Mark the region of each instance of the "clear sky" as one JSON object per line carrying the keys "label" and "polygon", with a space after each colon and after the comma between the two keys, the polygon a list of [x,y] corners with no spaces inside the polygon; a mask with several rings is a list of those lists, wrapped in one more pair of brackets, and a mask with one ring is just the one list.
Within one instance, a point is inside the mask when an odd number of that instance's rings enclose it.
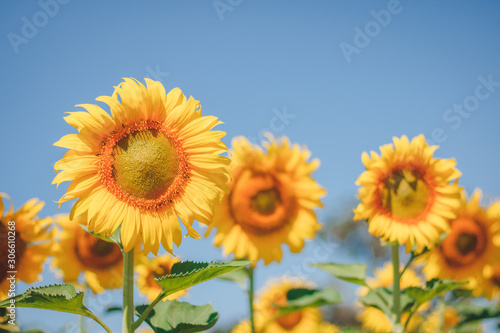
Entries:
{"label": "clear sky", "polygon": [[[51,145],[61,137],[75,131],[63,120],[64,112],[78,110],[73,105],[94,102],[95,97],[110,94],[123,77],[150,77],[161,81],[168,90],[177,87],[201,101],[204,114],[218,116],[225,124],[218,128],[228,133],[224,140],[229,146],[232,136],[246,135],[256,142],[267,128],[276,136],[287,135],[294,142],[306,145],[321,162],[321,167],[313,176],[329,191],[318,217],[323,222],[356,194],[355,180],[363,170],[360,158],[362,151],[378,150],[380,145],[392,142],[393,136],[424,134],[440,146],[435,155],[445,158],[455,157],[463,174],[460,182],[469,192],[478,186],[489,199],[500,197],[500,179],[498,175],[500,134],[500,3],[496,1],[290,1],[211,0],[207,1],[124,1],[41,0],[39,1],[0,1],[1,100],[0,115],[1,162],[0,167],[0,192],[9,193],[16,207],[36,196],[47,203],[40,216],[69,212],[72,204],[64,204],[59,212],[54,201],[63,195],[66,186],[52,186],[53,164],[63,156],[65,150]],[[220,313],[220,324],[228,324],[244,317],[247,310],[244,295],[236,286],[216,281],[191,290],[188,301],[198,304],[211,302]],[[265,281],[307,261],[319,244],[309,243],[302,254],[290,255],[287,249],[282,265],[259,266],[256,287],[261,288]],[[54,331],[76,320],[76,316],[20,309],[18,318],[27,325],[38,325]],[[182,259],[201,260],[222,259],[220,250],[211,246],[210,240],[184,240],[177,252]],[[112,315],[105,318],[115,332],[120,329],[120,317]],[[328,280],[325,274],[314,271],[309,277],[320,284]],[[119,293],[114,293],[101,304],[120,304]],[[354,261],[333,251],[326,260]],[[55,282],[52,271],[46,270],[42,284]]]}

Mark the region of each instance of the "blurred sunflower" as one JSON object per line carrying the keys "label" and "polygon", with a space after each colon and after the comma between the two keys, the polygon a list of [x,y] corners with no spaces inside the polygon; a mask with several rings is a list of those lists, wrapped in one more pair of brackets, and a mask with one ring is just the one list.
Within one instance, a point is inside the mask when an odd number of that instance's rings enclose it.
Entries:
{"label": "blurred sunflower", "polygon": [[[21,208],[14,212],[12,201],[7,212],[4,208],[3,199],[11,199],[5,194],[0,192],[0,244],[1,248],[0,257],[0,300],[7,299],[11,283],[9,271],[16,271],[15,276],[15,281],[22,281],[28,283],[33,283],[41,280],[41,275],[43,268],[43,264],[48,256],[52,254],[53,250],[53,245],[54,229],[49,230],[52,224],[52,218],[47,218],[39,219],[37,216],[45,204],[37,199],[32,199],[25,203]],[[8,244],[15,244],[14,248]],[[14,249],[11,254],[10,249]]]}
{"label": "blurred sunflower", "polygon": [[305,148],[290,144],[287,138],[276,141],[272,136],[268,135],[269,142],[263,142],[267,152],[252,144],[244,137],[233,139],[232,144],[233,148],[230,169],[232,180],[229,195],[226,195],[221,205],[217,207],[212,225],[206,233],[207,237],[212,227],[218,228],[214,241],[215,246],[224,246],[224,254],[233,252],[236,258],[247,258],[252,261],[263,259],[265,264],[282,260],[282,244],[287,243],[293,253],[299,252],[304,247],[304,239],[311,239],[321,227],[312,208],[323,207],[320,198],[326,193],[310,175],[319,165],[318,159],[308,162],[311,153]]}
{"label": "blurred sunflower", "polygon": [[[454,332],[454,328],[460,323],[460,319],[459,315],[455,309],[450,306],[446,306],[442,314],[438,311],[433,311],[426,319],[422,324],[420,328],[423,333],[437,333],[435,332],[445,333]],[[442,319],[440,318],[442,315]]]}
{"label": "blurred sunflower", "polygon": [[[362,328],[375,333],[384,333],[392,331],[392,325],[390,321],[382,311],[373,307],[367,307],[356,317],[362,324]],[[370,288],[384,287],[388,287],[392,286],[394,281],[393,276],[393,266],[391,262],[386,262],[383,267],[375,270],[375,278],[368,278],[367,283]],[[403,275],[400,281],[400,288],[402,289],[414,286],[423,286],[423,281],[412,268],[408,268]],[[409,332],[415,332],[422,321],[422,317],[416,314],[411,318],[406,331]],[[408,311],[401,314],[401,322],[404,326],[407,321],[409,316]],[[358,293],[361,295],[366,295],[369,289],[366,287],[361,287]],[[423,311],[429,306],[425,304],[418,309],[418,311]]]}
{"label": "blurred sunflower", "polygon": [[422,256],[421,261],[425,262],[423,271],[429,279],[436,278],[461,280],[467,280],[471,283],[467,287],[473,288],[477,286],[477,281],[482,278],[483,269],[487,265],[492,265],[500,262],[500,245],[496,239],[500,240],[500,219],[499,208],[500,202],[492,205],[486,209],[480,208],[481,191],[476,189],[468,202],[463,194],[462,203],[459,216],[451,222],[451,230],[440,246]]}
{"label": "blurred sunflower", "polygon": [[[135,267],[136,272],[138,272],[137,285],[140,291],[147,296],[149,302],[152,302],[159,294],[162,288],[155,280],[155,278],[159,278],[171,274],[171,269],[174,264],[180,260],[178,258],[174,258],[167,254],[167,255],[155,257],[154,259],[148,259],[146,256],[140,259]],[[172,300],[180,297],[186,295],[186,290],[182,290],[162,299],[165,300]]]}
{"label": "blurred sunflower", "polygon": [[102,96],[95,99],[109,105],[112,117],[97,105],[86,104],[80,105],[88,112],[72,112],[64,119],[80,133],[66,135],[53,145],[71,149],[55,166],[56,172],[62,170],[52,181],[58,185],[65,181],[72,181],[65,195],[60,199],[59,203],[78,198],[72,209],[70,218],[87,212],[89,230],[104,236],[110,236],[121,226],[121,240],[126,253],[142,241],[146,253],[151,251],[156,254],[161,243],[168,252],[172,253],[172,242],[179,246],[183,237],[178,218],[186,228],[190,237],[197,238],[201,237],[192,226],[194,219],[206,224],[211,222],[214,204],[222,199],[228,178],[227,166],[230,159],[218,155],[227,151],[225,144],[220,141],[226,132],[210,130],[221,122],[214,116],[202,116],[200,103],[191,97],[187,100],[178,87],[166,94],[161,82],[145,79],[147,86],[133,79],[127,78],[116,87],[112,96]]}
{"label": "blurred sunflower", "polygon": [[64,282],[79,285],[80,288],[85,288],[77,282],[82,270],[84,273],[85,281],[94,293],[100,293],[107,289],[121,288],[123,280],[123,259],[121,249],[117,244],[105,241],[96,237],[85,231],[79,225],[86,225],[85,215],[80,216],[71,221],[67,215],[62,215],[57,217],[56,223],[62,228],[58,236],[59,241],[56,245],[56,250],[54,256],[53,267],[60,269],[62,273]]}
{"label": "blurred sunflower", "polygon": [[[321,322],[314,331],[308,331],[315,333],[335,333],[339,332],[339,328],[335,325],[331,324],[327,322]],[[251,326],[249,320],[244,320],[232,328],[231,333],[251,333]],[[260,333],[272,333],[272,331],[268,330],[263,331],[260,329],[256,330]],[[256,326],[260,328],[262,324],[259,326],[259,322],[257,319],[257,324]],[[284,332],[289,332],[288,330]]]}
{"label": "blurred sunflower", "polygon": [[438,146],[428,146],[423,135],[419,135],[410,142],[407,137],[393,138],[394,145],[388,144],[380,147],[381,156],[372,151],[371,159],[365,151],[362,155],[362,160],[367,170],[361,174],[356,183],[360,188],[358,194],[361,202],[355,210],[354,220],[368,219],[370,233],[382,240],[406,245],[406,251],[409,252],[416,247],[416,253],[422,252],[425,247],[433,248],[440,239],[441,234],[449,230],[448,221],[456,217],[460,203],[460,186],[449,183],[458,178],[460,173],[455,167],[455,159],[446,160],[433,158],[433,153]]}
{"label": "blurred sunflower", "polygon": [[[318,308],[313,307],[302,309],[280,317],[270,322],[268,321],[278,313],[278,307],[286,305],[287,299],[287,293],[290,289],[297,288],[311,288],[310,284],[298,280],[284,279],[279,281],[270,282],[266,289],[262,291],[255,305],[255,311],[257,316],[256,325],[259,331],[263,330],[262,333],[291,333],[314,332],[322,332],[326,333],[333,332],[338,332],[338,328],[334,325],[322,321],[322,315]],[[249,328],[249,325],[241,325]]]}
{"label": "blurred sunflower", "polygon": [[483,276],[479,280],[476,287],[473,291],[476,296],[484,296],[491,300],[491,299],[496,298],[499,302],[500,307],[500,263],[498,263],[494,265],[486,265],[483,271]]}

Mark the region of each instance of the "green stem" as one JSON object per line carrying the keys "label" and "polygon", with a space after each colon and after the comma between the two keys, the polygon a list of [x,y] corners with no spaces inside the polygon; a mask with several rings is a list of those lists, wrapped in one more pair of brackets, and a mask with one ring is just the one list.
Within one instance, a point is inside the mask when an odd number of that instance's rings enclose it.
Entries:
{"label": "green stem", "polygon": [[416,257],[412,251],[410,259],[408,261],[403,269],[400,274],[400,280],[407,269],[411,264],[418,256],[418,254]]}
{"label": "green stem", "polygon": [[88,317],[94,320],[98,323],[109,333],[113,333],[109,327],[97,317],[95,315],[94,316],[92,312],[88,311]]}
{"label": "green stem", "polygon": [[404,268],[400,274],[400,277],[401,279],[404,273],[407,269],[413,262],[416,259],[422,255],[430,251],[426,248],[423,251],[418,254],[416,254],[413,252],[411,252],[411,256],[409,260],[406,264]]}
{"label": "green stem", "polygon": [[132,327],[134,315],[134,302],[133,298],[134,284],[133,276],[134,262],[134,249],[130,250],[132,251],[122,253],[124,257],[123,270],[123,322],[122,333],[134,333],[135,329]]}
{"label": "green stem", "polygon": [[256,332],[255,328],[254,313],[254,305],[253,307],[254,299],[254,268],[251,264],[248,268],[249,280],[248,298],[249,302],[250,314],[251,332],[254,333]]}
{"label": "green stem", "polygon": [[138,328],[143,322],[151,311],[156,305],[159,302],[165,297],[163,292],[161,292],[151,304],[149,304],[145,311],[141,314],[138,320],[132,324],[132,326],[134,330]]}
{"label": "green stem", "polygon": [[84,316],[80,316],[79,324],[80,326],[80,333],[85,333],[85,318]]}
{"label": "green stem", "polygon": [[399,244],[395,242],[392,246],[392,252],[393,274],[393,310],[393,332],[398,333],[403,332],[403,328],[401,324],[400,294],[400,282],[399,259]]}
{"label": "green stem", "polygon": [[441,295],[438,299],[438,306],[439,322],[439,326],[440,332],[444,332],[445,322],[444,313],[445,315],[445,304],[444,300],[442,296]]}

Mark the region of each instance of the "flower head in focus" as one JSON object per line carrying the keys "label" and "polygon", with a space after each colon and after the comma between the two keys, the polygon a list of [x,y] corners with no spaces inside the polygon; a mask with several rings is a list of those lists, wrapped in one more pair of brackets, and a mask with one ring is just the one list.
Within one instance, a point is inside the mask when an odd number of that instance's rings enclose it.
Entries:
{"label": "flower head in focus", "polygon": [[434,158],[433,154],[437,146],[428,146],[423,135],[419,135],[410,142],[406,136],[399,138],[393,137],[394,144],[381,146],[381,156],[372,151],[370,157],[366,152],[361,156],[366,169],[355,183],[360,186],[359,195],[361,202],[354,211],[354,220],[368,219],[369,232],[374,236],[388,242],[396,242],[406,245],[407,253],[413,250],[417,253],[422,252],[425,247],[432,248],[439,242],[441,235],[449,230],[449,221],[456,217],[460,203],[460,187],[454,183],[449,183],[459,178],[460,173],[456,168],[454,159],[447,160]]}
{"label": "flower head in focus", "polygon": [[111,116],[97,105],[87,104],[80,105],[87,112],[72,112],[64,119],[80,133],[65,135],[53,145],[71,149],[55,164],[56,176],[52,183],[71,182],[65,195],[60,199],[59,203],[78,198],[71,211],[70,218],[86,213],[88,218],[88,229],[107,238],[119,228],[122,244],[126,253],[142,242],[145,253],[152,252],[156,254],[160,244],[171,254],[174,242],[178,247],[183,239],[179,221],[186,227],[188,236],[196,238],[201,237],[192,226],[194,218],[205,225],[211,223],[214,205],[221,200],[229,178],[227,170],[229,159],[218,155],[227,151],[224,143],[220,140],[226,132],[212,131],[213,127],[221,123],[215,116],[202,116],[199,102],[191,97],[187,99],[178,87],[167,94],[161,82],[145,79],[146,86],[136,80],[127,78],[116,87],[112,96],[101,96],[96,99],[110,107]]}

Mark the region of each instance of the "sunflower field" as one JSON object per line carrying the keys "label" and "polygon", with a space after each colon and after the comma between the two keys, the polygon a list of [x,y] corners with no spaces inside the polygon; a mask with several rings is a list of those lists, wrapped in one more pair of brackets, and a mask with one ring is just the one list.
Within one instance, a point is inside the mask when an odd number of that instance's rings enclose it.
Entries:
{"label": "sunflower field", "polygon": [[[393,0],[368,4],[219,1],[193,5],[174,1],[162,3],[78,3],[65,0],[44,0],[1,5],[6,59],[2,81],[5,103],[0,119],[3,154],[0,185],[0,332],[30,333],[185,333],[205,331],[215,333],[433,333],[500,332],[500,190],[498,144],[500,74],[498,70],[499,4],[439,4]],[[155,61],[163,56],[171,74],[149,64],[133,70],[134,62]],[[273,106],[274,98],[289,101],[281,109]],[[457,56],[456,50],[467,42],[472,46]],[[68,72],[71,65],[82,80]]]}

